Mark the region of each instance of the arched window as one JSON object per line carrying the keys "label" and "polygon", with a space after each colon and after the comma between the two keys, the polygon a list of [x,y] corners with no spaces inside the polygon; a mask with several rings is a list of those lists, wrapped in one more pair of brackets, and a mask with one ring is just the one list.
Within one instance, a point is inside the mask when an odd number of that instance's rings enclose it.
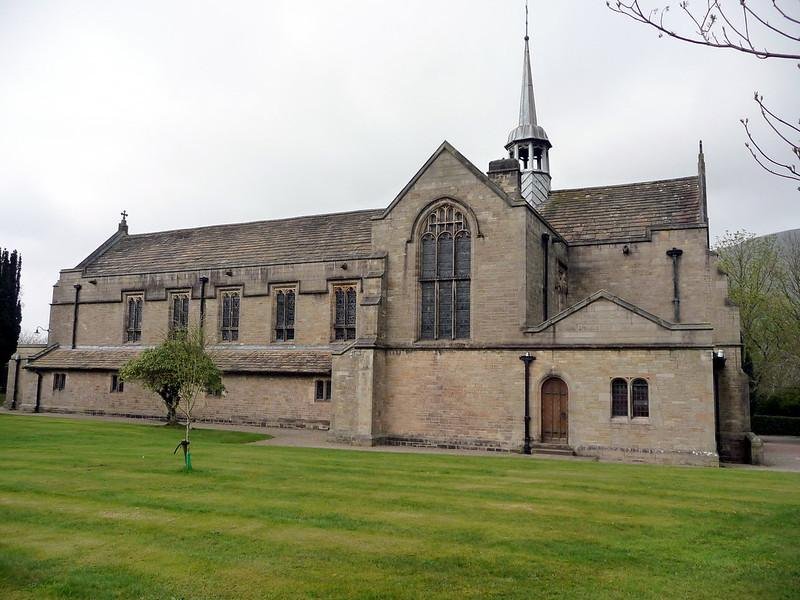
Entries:
{"label": "arched window", "polygon": [[628,417],[628,384],[625,379],[617,378],[611,382],[612,412],[612,417]]}
{"label": "arched window", "polygon": [[632,399],[632,417],[649,417],[649,387],[647,381],[640,379],[635,379],[631,385]]}
{"label": "arched window", "polygon": [[420,239],[420,280],[421,286],[420,335],[421,339],[461,339],[470,337],[470,285],[471,263],[471,237],[469,225],[462,211],[451,204],[442,204],[431,211],[425,220]]}

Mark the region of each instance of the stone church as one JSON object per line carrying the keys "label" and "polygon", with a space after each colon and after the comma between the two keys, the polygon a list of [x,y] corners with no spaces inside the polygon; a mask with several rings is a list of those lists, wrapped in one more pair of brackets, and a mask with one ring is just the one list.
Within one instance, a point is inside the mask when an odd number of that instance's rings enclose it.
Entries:
{"label": "stone church", "polygon": [[520,451],[558,450],[615,460],[714,465],[721,460],[746,461],[750,417],[737,310],[727,297],[727,281],[710,249],[704,161],[701,147],[697,174],[674,179],[578,189],[551,190],[550,140],[537,119],[526,35],[519,121],[508,136],[503,159],[492,161],[486,173],[444,141],[391,203],[378,209],[131,235],[124,215],[117,231],[76,267],[62,270],[53,292],[47,347],[21,347],[10,366],[7,406],[17,410],[160,417],[166,413],[160,398],[117,376],[120,366],[146,348],[158,344],[170,330],[202,325],[210,351],[224,375],[225,394],[205,396],[200,417],[205,421],[328,430],[330,438],[352,444],[393,444]]}

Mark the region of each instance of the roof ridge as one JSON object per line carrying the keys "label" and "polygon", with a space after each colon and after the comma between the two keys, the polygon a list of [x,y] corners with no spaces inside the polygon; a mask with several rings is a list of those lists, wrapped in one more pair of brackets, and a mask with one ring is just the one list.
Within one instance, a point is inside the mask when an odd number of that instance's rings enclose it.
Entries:
{"label": "roof ridge", "polygon": [[205,230],[224,227],[252,225],[267,223],[277,223],[322,217],[328,217],[348,215],[354,215],[364,213],[381,213],[385,209],[360,209],[353,211],[343,211],[331,213],[320,213],[309,215],[304,215],[274,219],[266,219],[240,222],[222,223],[192,227],[146,232],[126,235],[128,239],[133,238],[139,238],[156,235]]}
{"label": "roof ridge", "polygon": [[692,179],[699,180],[699,175],[692,175],[681,177],[641,181],[608,185],[570,188],[566,188],[554,190],[551,191],[551,194],[562,192],[573,192],[583,190],[593,190],[613,188],[628,187],[640,185],[648,185],[660,183],[665,183]]}

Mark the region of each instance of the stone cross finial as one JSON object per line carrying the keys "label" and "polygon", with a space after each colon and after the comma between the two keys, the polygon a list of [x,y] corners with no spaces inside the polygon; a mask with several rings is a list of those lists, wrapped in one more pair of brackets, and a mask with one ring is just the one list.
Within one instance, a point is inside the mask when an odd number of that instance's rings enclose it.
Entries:
{"label": "stone cross finial", "polygon": [[122,218],[118,226],[118,231],[127,234],[128,232],[128,227],[126,217],[127,219],[128,214],[126,210],[124,210],[120,213]]}

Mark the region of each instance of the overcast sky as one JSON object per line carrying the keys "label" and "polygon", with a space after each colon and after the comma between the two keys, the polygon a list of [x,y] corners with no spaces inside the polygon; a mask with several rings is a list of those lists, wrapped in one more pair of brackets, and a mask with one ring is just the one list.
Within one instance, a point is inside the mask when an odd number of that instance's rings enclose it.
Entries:
{"label": "overcast sky", "polygon": [[[0,245],[23,252],[24,330],[47,324],[51,288],[61,268],[73,267],[116,230],[121,209],[129,210],[130,233],[386,206],[445,138],[482,169],[504,154],[503,144],[517,120],[524,31],[523,0],[409,0],[386,2],[364,0],[161,1],[0,1]],[[680,44],[608,11],[603,0],[531,0],[531,20],[534,80],[539,119],[552,140],[551,169],[555,189],[695,175],[698,139],[703,139],[706,151],[712,236],[741,227],[759,234],[800,227],[800,196],[795,186],[762,173],[746,153],[739,117],[756,117],[751,93],[758,88],[781,113],[797,118],[798,69],[792,62],[761,61],[738,54]]]}

